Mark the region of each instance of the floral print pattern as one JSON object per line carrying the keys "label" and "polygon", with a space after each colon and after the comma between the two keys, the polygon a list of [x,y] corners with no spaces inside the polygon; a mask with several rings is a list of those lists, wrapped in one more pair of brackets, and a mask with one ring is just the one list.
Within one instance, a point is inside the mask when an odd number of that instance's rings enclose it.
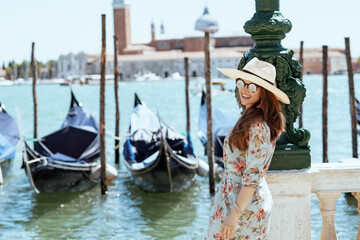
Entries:
{"label": "floral print pattern", "polygon": [[225,170],[220,176],[221,180],[218,186],[214,200],[211,207],[210,221],[205,240],[225,240],[221,236],[220,232],[221,224],[229,214],[237,198],[242,186],[248,186],[256,188],[253,196],[244,212],[239,219],[234,238],[231,240],[263,240],[267,238],[269,232],[271,211],[273,200],[264,176],[269,167],[272,157],[274,151],[274,147],[270,141],[270,130],[266,123],[258,123],[251,124],[249,132],[249,147],[247,151],[241,151],[234,146],[231,153],[227,136],[224,141],[224,164]]}

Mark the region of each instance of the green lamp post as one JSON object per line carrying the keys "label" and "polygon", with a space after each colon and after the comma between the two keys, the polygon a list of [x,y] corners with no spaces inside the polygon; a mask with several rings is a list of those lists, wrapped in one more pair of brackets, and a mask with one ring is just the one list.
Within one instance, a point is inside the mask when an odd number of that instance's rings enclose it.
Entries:
{"label": "green lamp post", "polygon": [[283,47],[281,41],[292,28],[291,22],[283,16],[279,10],[279,0],[255,0],[256,4],[256,11],[251,20],[247,21],[244,26],[245,32],[249,33],[256,44],[248,53],[245,53],[239,64],[238,69],[242,69],[246,63],[255,57],[268,62],[274,65],[277,73],[276,80],[277,86],[288,95],[290,101],[290,105],[282,104],[283,109],[286,120],[286,131],[277,142],[274,155],[269,170],[298,169],[308,168],[311,166],[310,149],[308,144],[310,137],[310,133],[307,129],[294,127],[294,123],[300,114],[299,108],[304,100],[306,90],[304,85],[300,80],[302,73],[302,67],[297,59],[293,58],[294,52]]}

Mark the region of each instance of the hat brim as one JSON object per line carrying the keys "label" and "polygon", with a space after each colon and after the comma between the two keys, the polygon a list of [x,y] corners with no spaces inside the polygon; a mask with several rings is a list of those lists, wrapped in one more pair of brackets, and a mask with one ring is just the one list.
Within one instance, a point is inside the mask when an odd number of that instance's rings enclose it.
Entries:
{"label": "hat brim", "polygon": [[287,95],[282,91],[273,85],[260,78],[256,76],[242,71],[237,69],[223,68],[217,68],[218,72],[219,71],[228,77],[235,80],[239,78],[250,81],[259,86],[273,93],[278,100],[286,104],[290,104],[290,101]]}

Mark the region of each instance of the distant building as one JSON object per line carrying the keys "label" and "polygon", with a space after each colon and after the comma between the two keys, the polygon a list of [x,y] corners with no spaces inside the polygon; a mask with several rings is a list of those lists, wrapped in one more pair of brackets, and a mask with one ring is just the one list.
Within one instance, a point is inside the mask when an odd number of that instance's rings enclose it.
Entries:
{"label": "distant building", "polygon": [[[143,74],[151,72],[161,77],[167,77],[177,72],[184,76],[184,57],[189,57],[190,61],[190,70],[191,76],[197,77],[204,76],[204,37],[165,38],[163,34],[166,30],[162,21],[160,28],[162,35],[156,38],[155,31],[155,25],[152,21],[150,25],[151,35],[151,42],[140,44],[132,44],[130,37],[130,9],[129,1],[123,0],[113,0],[114,16],[114,30],[115,34],[118,38],[118,57],[120,78],[124,80],[133,79],[135,75]],[[248,36],[233,36],[229,37],[212,37],[211,42],[212,50],[211,54],[212,62],[212,76],[221,76],[215,67],[237,67],[238,63],[244,52],[246,52],[254,45],[254,41]]]}
{"label": "distant building", "polygon": [[57,62],[57,77],[59,78],[63,78],[65,79],[71,77],[73,78],[80,77],[86,74],[86,68],[88,61],[88,57],[85,53],[80,53],[76,54],[70,53],[69,54],[60,56]]}
{"label": "distant building", "polygon": [[0,68],[0,79],[6,78],[6,69]]}
{"label": "distant building", "polygon": [[353,58],[352,61],[353,71],[356,72],[360,72],[360,58]]}
{"label": "distant building", "polygon": [[[178,72],[183,76],[185,75],[184,68],[184,58],[188,57],[190,61],[189,68],[189,73],[191,77],[204,77],[204,52],[186,52],[179,50],[173,50],[171,51],[162,51],[151,54],[137,55],[118,55],[120,79],[133,79],[135,76],[145,74],[150,72],[154,73],[158,76],[165,78],[169,77],[174,73]],[[244,53],[249,51],[250,47],[240,47],[236,48],[220,48],[212,50],[211,55],[211,59],[212,77],[222,77],[221,73],[215,69],[218,67],[222,68],[226,67],[237,68],[240,60]]]}
{"label": "distant building", "polygon": [[[303,74],[322,74],[323,62],[322,48],[311,48],[303,50]],[[345,53],[345,49],[332,48],[328,48],[328,74],[341,74],[347,72],[347,66]],[[294,55],[298,60],[300,57],[299,49],[296,49]]]}
{"label": "distant building", "polygon": [[[88,61],[86,65],[86,70],[85,74],[88,75],[98,75],[100,74],[101,66],[101,60],[100,55],[88,55]],[[107,55],[106,58],[105,70],[105,74],[113,74],[114,72],[114,63],[113,59],[114,59],[113,55]]]}
{"label": "distant building", "polygon": [[[164,35],[165,29],[163,21],[160,27],[160,35],[156,37],[154,21],[150,23],[151,40],[149,43],[135,44],[131,44],[130,17],[130,7],[129,0],[113,0],[114,20],[114,32],[118,39],[118,68],[121,80],[133,80],[142,75],[149,73],[153,73],[160,77],[166,78],[170,76],[174,73],[178,73],[184,77],[184,58],[188,57],[190,61],[189,70],[190,77],[204,77],[204,37],[200,36],[187,37],[183,38],[168,38]],[[237,68],[238,64],[244,53],[248,52],[254,45],[254,41],[248,36],[215,37],[213,35],[210,40],[211,50],[211,61],[212,77],[224,77],[216,69],[217,67],[226,68]],[[75,54],[60,55],[56,69],[57,77],[64,78],[80,78],[100,74],[100,55],[88,55],[83,53]],[[303,69],[304,74],[322,74],[322,48],[316,48],[314,49],[304,49],[303,58],[304,58]],[[328,74],[335,74],[345,73],[347,69],[345,54],[344,49],[329,48],[328,57]],[[109,55],[106,58],[106,74],[109,75],[113,74],[114,68],[113,56]],[[294,57],[299,58],[299,50],[295,49]],[[354,70],[358,67],[358,62],[353,62]]]}

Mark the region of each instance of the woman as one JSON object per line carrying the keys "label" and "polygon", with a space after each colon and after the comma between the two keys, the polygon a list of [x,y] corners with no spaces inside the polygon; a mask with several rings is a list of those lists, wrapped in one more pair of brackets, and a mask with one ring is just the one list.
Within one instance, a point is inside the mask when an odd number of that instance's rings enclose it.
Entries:
{"label": "woman", "polygon": [[215,239],[219,240],[228,239],[240,240],[245,239],[267,239],[269,229],[272,204],[272,197],[264,177],[263,177],[269,167],[274,150],[276,141],[285,128],[285,121],[279,101],[289,105],[289,100],[286,94],[277,88],[275,80],[276,71],[274,66],[266,62],[254,58],[244,66],[242,71],[235,69],[217,69],[222,73],[236,81],[236,97],[239,104],[243,109],[242,115],[228,136],[224,139],[224,161],[225,171],[221,176],[221,180],[217,190],[211,210],[210,222],[205,240]]}

